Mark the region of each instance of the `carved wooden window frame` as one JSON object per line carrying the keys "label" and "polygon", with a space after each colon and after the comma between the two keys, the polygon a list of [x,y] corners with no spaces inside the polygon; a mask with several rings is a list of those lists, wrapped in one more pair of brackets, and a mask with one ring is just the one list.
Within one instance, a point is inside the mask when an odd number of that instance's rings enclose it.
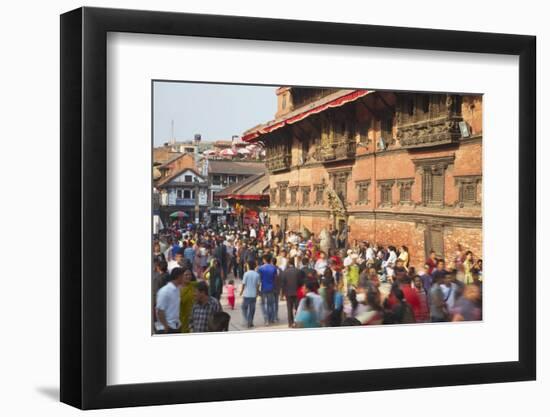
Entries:
{"label": "carved wooden window frame", "polygon": [[301,189],[302,193],[302,197],[301,202],[302,202],[302,206],[309,206],[310,204],[310,202],[311,186],[302,186]]}
{"label": "carved wooden window frame", "polygon": [[[348,183],[351,176],[351,169],[347,169],[345,170],[341,170],[329,172],[329,179],[332,184],[332,187],[334,191],[338,196],[342,202],[346,205],[348,196]],[[337,186],[343,184],[342,189],[343,192],[341,196],[338,192],[340,187]]]}
{"label": "carved wooden window frame", "polygon": [[278,182],[279,196],[279,206],[283,207],[287,205],[287,199],[288,181],[284,182]]}
{"label": "carved wooden window frame", "polygon": [[[356,191],[357,193],[356,204],[360,205],[361,204],[368,204],[369,202],[369,189],[371,184],[371,180],[359,180],[361,181],[356,181]],[[364,195],[361,194],[364,193]]]}
{"label": "carved wooden window frame", "polygon": [[[478,206],[482,203],[478,199],[478,193],[480,184],[482,179],[482,175],[465,175],[463,176],[455,176],[455,186],[458,187],[458,198],[456,203],[459,207],[470,206]],[[473,200],[467,199],[465,197],[465,186],[474,186],[474,196]]]}
{"label": "carved wooden window frame", "polygon": [[314,185],[315,193],[315,205],[320,205],[324,204],[324,192],[326,187],[326,183],[323,181],[322,183]]}
{"label": "carved wooden window frame", "polygon": [[[380,198],[378,206],[381,207],[391,207],[393,204],[393,186],[395,183],[395,179],[387,180],[379,180],[377,183],[379,190],[380,194]],[[389,201],[387,201],[384,198],[385,195],[389,195]]]}
{"label": "carved wooden window frame", "polygon": [[297,186],[290,186],[292,187],[288,187],[288,189],[290,193],[290,205],[292,206],[296,206],[298,203],[298,193],[299,187]]}
{"label": "carved wooden window frame", "polygon": [[[454,164],[455,155],[453,154],[448,156],[432,158],[413,159],[413,162],[420,173],[422,179],[421,198],[423,206],[444,207],[445,203],[445,189],[446,171],[449,166]],[[442,175],[441,201],[437,200],[433,200],[433,189],[429,190],[433,175]]]}
{"label": "carved wooden window frame", "polygon": [[[412,204],[412,188],[414,184],[414,178],[408,178],[404,179],[399,179],[396,181],[399,189],[399,203],[402,204]],[[408,193],[408,198],[404,196],[404,192]]]}

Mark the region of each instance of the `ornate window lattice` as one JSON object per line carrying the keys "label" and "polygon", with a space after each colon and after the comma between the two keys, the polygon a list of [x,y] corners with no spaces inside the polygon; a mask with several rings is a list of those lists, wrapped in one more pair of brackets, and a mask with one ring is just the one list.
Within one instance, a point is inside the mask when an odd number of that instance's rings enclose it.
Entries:
{"label": "ornate window lattice", "polygon": [[321,184],[319,184],[315,185],[315,204],[320,205],[324,203],[324,194],[325,184],[323,183]]}
{"label": "ornate window lattice", "polygon": [[287,199],[287,193],[288,183],[279,183],[279,206],[283,207],[284,206],[286,205]]}
{"label": "ornate window lattice", "polygon": [[393,186],[395,182],[394,180],[381,180],[377,182],[380,190],[380,199],[379,206],[391,206],[392,204],[392,192]]}
{"label": "ornate window lattice", "polygon": [[297,204],[297,200],[298,186],[293,186],[289,188],[290,192],[290,203],[293,207],[294,206]]}
{"label": "ornate window lattice", "polygon": [[447,166],[452,164],[454,161],[454,155],[444,157],[412,160],[420,171],[422,178],[422,203],[425,205],[444,205],[445,197],[445,174]]}
{"label": "ornate window lattice", "polygon": [[356,182],[357,196],[356,204],[368,204],[369,201],[368,196],[368,192],[370,184],[370,180],[365,180]]}
{"label": "ornate window lattice", "polygon": [[342,203],[346,204],[347,198],[347,184],[350,174],[350,170],[345,170],[347,171],[333,172],[329,174],[332,181],[332,185],[335,192],[340,199]]}
{"label": "ornate window lattice", "polygon": [[428,204],[442,204],[444,200],[444,170],[431,167],[425,167],[423,174],[423,182],[422,197],[423,203]]}
{"label": "ornate window lattice", "polygon": [[471,175],[467,176],[455,176],[455,184],[458,188],[458,199],[457,203],[462,206],[467,205],[475,205],[479,204],[478,199],[478,186],[481,182],[481,175]]}
{"label": "ornate window lattice", "polygon": [[397,182],[399,189],[399,200],[401,204],[407,203],[411,203],[412,201],[412,186],[414,182],[414,179],[410,178],[411,179],[403,179],[397,180]]}
{"label": "ornate window lattice", "polygon": [[305,206],[309,206],[310,202],[310,192],[311,188],[308,186],[304,187],[302,187],[302,205]]}

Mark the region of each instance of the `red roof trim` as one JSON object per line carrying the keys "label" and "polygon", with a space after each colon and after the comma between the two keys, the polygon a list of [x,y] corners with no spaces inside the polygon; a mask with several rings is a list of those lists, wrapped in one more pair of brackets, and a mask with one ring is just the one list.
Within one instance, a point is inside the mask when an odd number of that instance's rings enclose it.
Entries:
{"label": "red roof trim", "polygon": [[259,195],[241,195],[231,194],[226,196],[221,196],[219,197],[223,199],[248,200],[256,200],[254,201],[260,200],[267,199],[270,197],[266,195],[257,194]]}
{"label": "red roof trim", "polygon": [[272,132],[284,126],[299,122],[311,115],[319,113],[329,108],[339,107],[345,104],[356,100],[373,92],[373,90],[356,90],[343,96],[293,116],[270,125],[260,127],[256,130],[247,134],[242,137],[243,141],[249,142],[257,138],[262,135]]}

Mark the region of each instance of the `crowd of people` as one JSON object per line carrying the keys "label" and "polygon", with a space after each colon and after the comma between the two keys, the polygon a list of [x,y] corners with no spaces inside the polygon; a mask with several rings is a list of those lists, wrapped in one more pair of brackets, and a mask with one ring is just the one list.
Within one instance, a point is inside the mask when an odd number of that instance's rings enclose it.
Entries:
{"label": "crowd of people", "polygon": [[[227,311],[240,307],[245,328],[255,328],[256,304],[260,304],[264,327],[279,323],[279,303],[285,305],[288,328],[305,328],[482,320],[482,284],[483,262],[458,244],[453,258],[446,261],[431,251],[424,264],[417,267],[411,265],[408,246],[382,245],[364,241],[350,243],[331,229],[322,232],[318,238],[312,233],[284,232],[279,225],[249,226],[239,229],[226,226],[207,227],[203,224],[181,224],[176,220],[173,225],[156,236],[153,247],[154,270],[152,283],[153,331],[158,334],[222,331],[229,331],[231,316]],[[220,303],[223,294],[225,307]]]}

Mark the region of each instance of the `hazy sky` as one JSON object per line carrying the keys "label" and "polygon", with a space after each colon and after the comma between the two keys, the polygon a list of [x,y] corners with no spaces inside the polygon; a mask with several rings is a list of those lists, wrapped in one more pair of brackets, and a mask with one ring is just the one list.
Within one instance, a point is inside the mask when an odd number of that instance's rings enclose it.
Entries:
{"label": "hazy sky", "polygon": [[276,111],[276,102],[275,87],[194,83],[172,82],[154,82],[154,144],[159,145],[169,141],[171,137],[171,120],[174,120],[174,131],[176,140],[188,140],[193,139],[195,133],[201,133],[203,141],[230,139],[232,135],[240,135],[246,130],[256,125],[273,119]]}

